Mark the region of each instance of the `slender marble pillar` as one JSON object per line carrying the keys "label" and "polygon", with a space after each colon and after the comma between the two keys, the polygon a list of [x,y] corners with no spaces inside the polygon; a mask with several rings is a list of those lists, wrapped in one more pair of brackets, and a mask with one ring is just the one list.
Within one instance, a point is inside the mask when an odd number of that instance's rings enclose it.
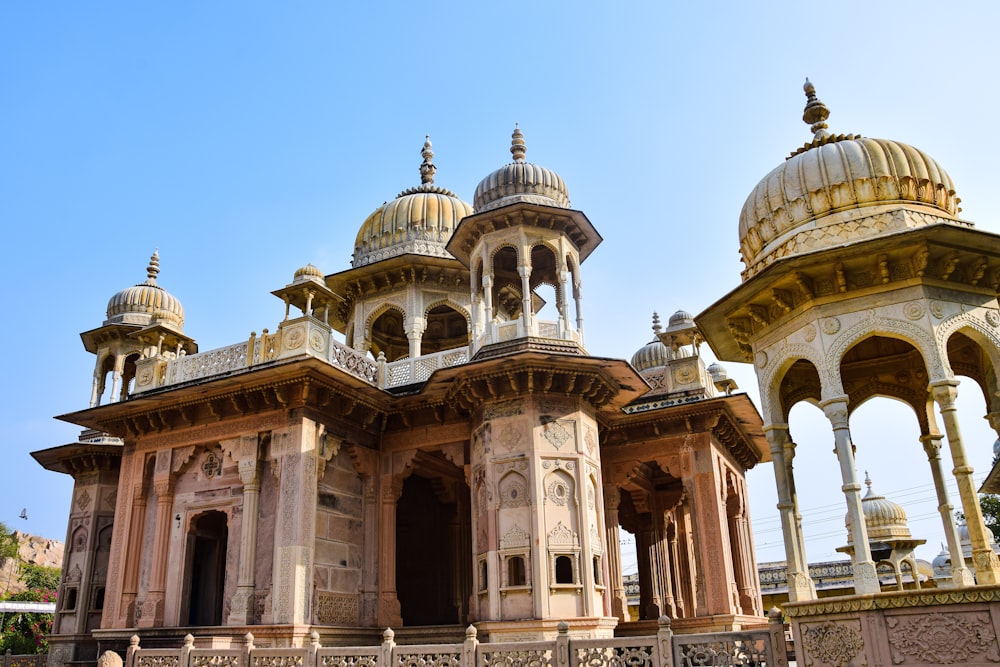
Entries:
{"label": "slender marble pillar", "polygon": [[785,460],[785,446],[789,439],[787,424],[765,425],[764,430],[771,452],[778,495],[777,507],[781,521],[786,557],[789,600],[795,602],[815,599],[816,595],[814,585],[809,575],[805,555],[800,549],[800,543],[796,534],[795,507],[791,493],[788,464]]}
{"label": "slender marble pillar", "polygon": [[943,420],[954,465],[953,474],[956,480],[968,528],[972,549],[973,564],[978,584],[1000,584],[1000,561],[990,548],[988,536],[983,517],[973,476],[973,468],[968,463],[965,453],[958,422],[955,401],[957,397],[957,381],[950,380],[931,383],[932,395],[939,408]]}
{"label": "slender marble pillar", "polygon": [[[255,444],[253,458],[239,462],[238,469],[243,488],[242,526],[239,558],[237,588],[231,601],[231,612],[228,619],[229,625],[244,625],[253,623],[253,602],[255,586],[255,572],[260,490],[260,479],[256,448]],[[251,436],[256,440],[257,435]]]}
{"label": "slender marble pillar", "polygon": [[941,517],[952,566],[952,583],[957,586],[970,586],[975,584],[974,578],[970,570],[966,567],[954,518],[953,509],[949,499],[945,481],[943,464],[940,455],[941,441],[943,436],[939,434],[930,434],[920,438],[929,461],[938,503],[938,510]]}
{"label": "slender marble pillar", "polygon": [[877,593],[881,590],[877,576],[876,567],[871,555],[866,525],[861,503],[861,486],[856,473],[853,446],[851,441],[848,422],[847,396],[825,400],[820,406],[831,423],[834,431],[835,451],[840,465],[842,480],[842,490],[845,496],[848,512],[848,520],[852,537],[853,549],[852,558],[855,583],[855,593],[860,595]]}

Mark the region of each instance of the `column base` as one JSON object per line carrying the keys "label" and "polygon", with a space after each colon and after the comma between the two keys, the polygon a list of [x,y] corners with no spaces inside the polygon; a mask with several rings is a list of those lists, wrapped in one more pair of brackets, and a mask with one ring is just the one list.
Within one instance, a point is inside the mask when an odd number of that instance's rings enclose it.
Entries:
{"label": "column base", "polygon": [[881,592],[881,586],[879,582],[875,564],[871,561],[862,561],[853,563],[854,584],[855,594],[860,595],[874,594]]}

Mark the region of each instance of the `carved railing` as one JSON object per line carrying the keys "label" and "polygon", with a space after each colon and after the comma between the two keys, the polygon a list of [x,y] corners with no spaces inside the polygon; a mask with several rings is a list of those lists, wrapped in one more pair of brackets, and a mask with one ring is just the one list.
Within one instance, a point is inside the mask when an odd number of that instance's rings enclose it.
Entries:
{"label": "carved railing", "polygon": [[441,351],[433,354],[423,355],[413,359],[408,358],[385,364],[384,381],[384,387],[394,387],[426,381],[435,370],[464,364],[469,362],[469,349],[468,346]]}
{"label": "carved railing", "polygon": [[469,625],[464,642],[451,644],[396,645],[392,629],[385,630],[381,645],[360,647],[324,647],[320,645],[318,632],[313,632],[308,646],[297,648],[255,648],[253,634],[245,635],[242,648],[194,648],[194,638],[188,634],[181,649],[141,649],[138,636],[133,636],[127,653],[125,667],[697,667],[736,666],[787,667],[783,629],[779,612],[772,615],[767,629],[736,632],[674,635],[668,618],[661,618],[656,635],[642,637],[579,639],[570,637],[568,623],[559,623],[558,636],[550,640],[479,643],[476,628]]}
{"label": "carved railing", "polygon": [[166,379],[166,384],[175,384],[222,374],[233,371],[244,369],[248,364],[248,355],[249,345],[247,340],[237,344],[191,355],[178,357],[169,361]]}
{"label": "carved railing", "polygon": [[378,366],[376,362],[358,351],[331,338],[331,344],[328,359],[331,364],[357,377],[377,385],[378,377]]}
{"label": "carved railing", "polygon": [[47,663],[48,653],[36,654],[14,654],[8,649],[2,656],[2,660],[0,660],[0,667],[45,667]]}

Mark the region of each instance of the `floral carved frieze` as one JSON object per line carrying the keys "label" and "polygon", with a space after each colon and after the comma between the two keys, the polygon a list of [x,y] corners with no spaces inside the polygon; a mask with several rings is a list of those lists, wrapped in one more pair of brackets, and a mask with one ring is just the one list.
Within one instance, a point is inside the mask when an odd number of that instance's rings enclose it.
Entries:
{"label": "floral carved frieze", "polygon": [[927,614],[887,617],[886,622],[893,663],[900,664],[904,662],[960,664],[976,661],[1000,662],[1000,652],[989,614],[985,612],[957,614]]}
{"label": "floral carved frieze", "polygon": [[841,621],[830,621],[814,624],[804,625],[802,629],[802,657],[806,666],[834,665],[838,666],[850,664],[864,649],[864,642],[858,620],[843,620]]}

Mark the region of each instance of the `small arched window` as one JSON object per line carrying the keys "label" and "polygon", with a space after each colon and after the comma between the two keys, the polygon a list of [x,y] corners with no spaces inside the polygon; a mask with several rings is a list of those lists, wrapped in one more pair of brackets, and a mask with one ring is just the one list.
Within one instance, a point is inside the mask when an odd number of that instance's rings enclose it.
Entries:
{"label": "small arched window", "polygon": [[524,558],[521,556],[510,556],[507,561],[507,585],[513,587],[526,585],[526,575]]}
{"label": "small arched window", "polygon": [[575,584],[572,558],[566,555],[556,556],[555,565],[555,583],[560,584]]}

